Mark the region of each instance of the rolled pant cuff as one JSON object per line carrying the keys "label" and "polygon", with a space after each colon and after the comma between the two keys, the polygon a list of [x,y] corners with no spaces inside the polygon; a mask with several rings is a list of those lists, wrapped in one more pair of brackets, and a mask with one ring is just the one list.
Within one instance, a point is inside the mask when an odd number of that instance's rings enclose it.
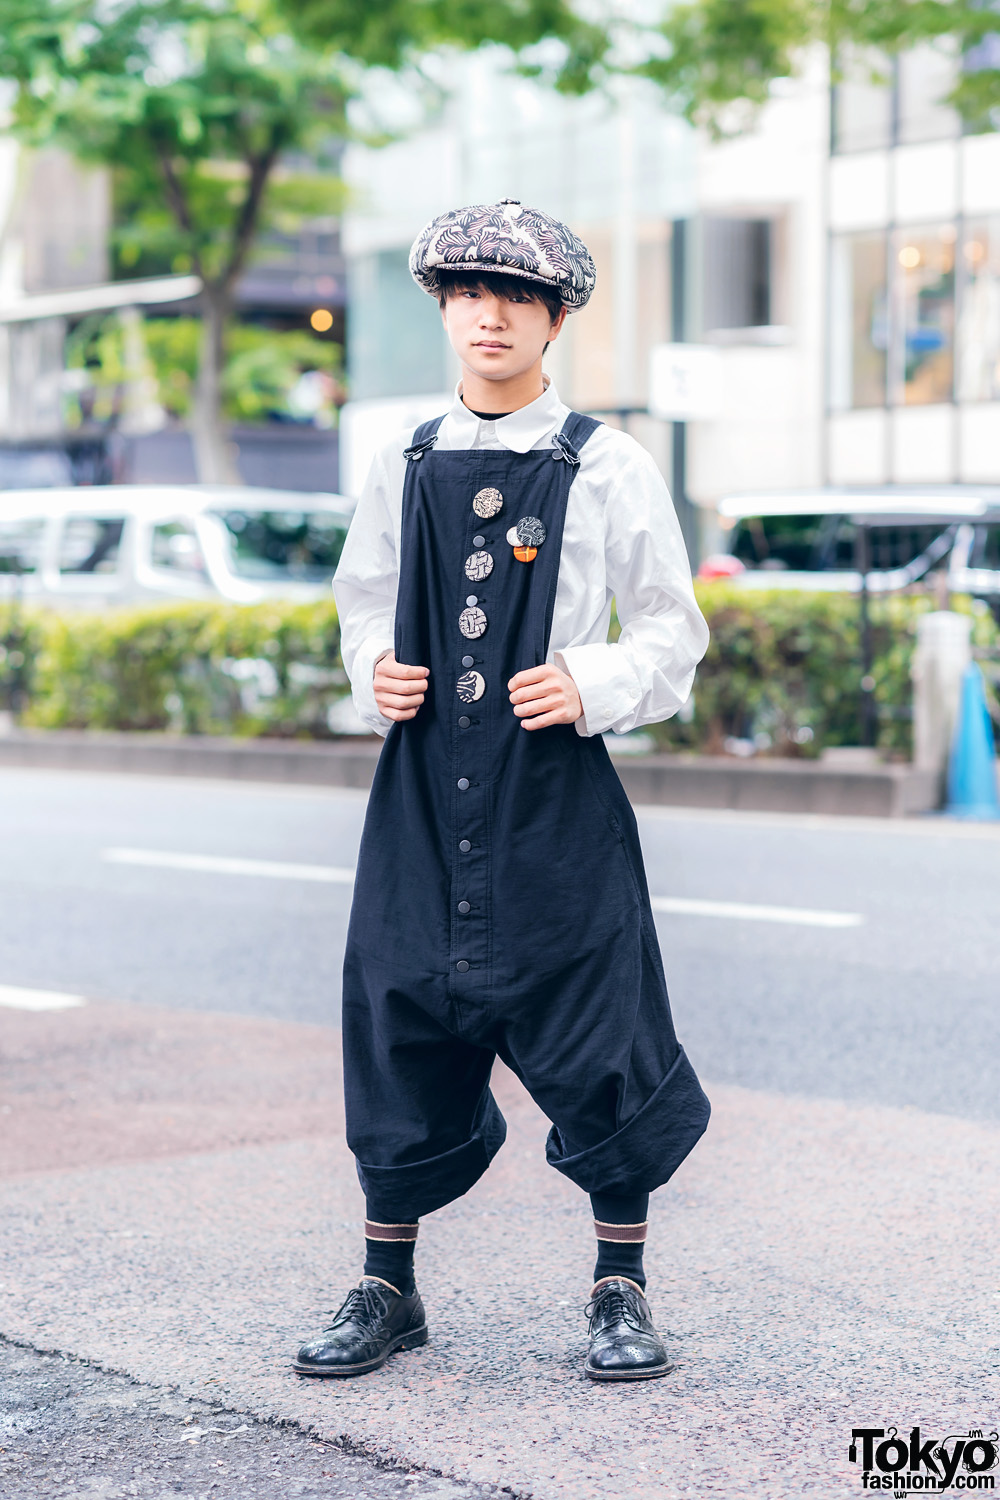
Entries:
{"label": "rolled pant cuff", "polygon": [[553,1126],[546,1143],[546,1160],[587,1193],[600,1192],[627,1194],[651,1191],[666,1182],[689,1154],[707,1127],[711,1106],[682,1047],[668,1073],[644,1106],[613,1135],[584,1151],[571,1152],[559,1130]]}
{"label": "rolled pant cuff", "polygon": [[394,1166],[378,1166],[357,1161],[358,1176],[365,1194],[369,1215],[383,1222],[411,1223],[465,1194],[485,1172],[506,1138],[506,1123],[492,1096],[488,1095],[488,1103],[479,1111],[469,1140],[445,1153],[417,1162]]}

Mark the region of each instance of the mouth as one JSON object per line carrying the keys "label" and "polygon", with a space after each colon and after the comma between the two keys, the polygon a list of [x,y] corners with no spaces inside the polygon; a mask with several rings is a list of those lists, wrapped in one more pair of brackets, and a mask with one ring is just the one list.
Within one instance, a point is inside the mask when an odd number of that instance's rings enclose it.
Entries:
{"label": "mouth", "polygon": [[474,344],[474,347],[489,350],[502,350],[512,347],[502,342],[491,340],[479,341]]}

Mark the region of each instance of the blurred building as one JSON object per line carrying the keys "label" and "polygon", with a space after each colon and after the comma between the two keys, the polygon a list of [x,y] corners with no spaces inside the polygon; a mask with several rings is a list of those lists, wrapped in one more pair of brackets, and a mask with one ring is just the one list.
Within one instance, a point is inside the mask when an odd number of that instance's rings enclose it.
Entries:
{"label": "blurred building", "polygon": [[[700,549],[712,548],[716,501],[734,491],[790,492],[836,485],[895,486],[1000,483],[1000,136],[963,134],[955,114],[940,103],[955,63],[929,46],[901,57],[887,85],[871,81],[871,60],[856,64],[834,91],[821,58],[798,80],[777,84],[753,131],[716,144],[674,118],[651,87],[623,84],[615,98],[563,99],[509,73],[499,55],[479,55],[457,64],[449,100],[433,123],[381,151],[352,147],[345,158],[355,202],[343,225],[349,289],[348,358],[352,397],[344,422],[344,488],[357,489],[377,434],[437,407],[456,374],[433,301],[414,291],[406,270],[406,248],[425,221],[446,207],[513,196],[570,221],[591,247],[598,265],[598,292],[552,350],[548,367],[569,403],[627,425],[694,504]],[[651,348],[681,340],[712,349],[710,407],[684,430],[649,415]]]}

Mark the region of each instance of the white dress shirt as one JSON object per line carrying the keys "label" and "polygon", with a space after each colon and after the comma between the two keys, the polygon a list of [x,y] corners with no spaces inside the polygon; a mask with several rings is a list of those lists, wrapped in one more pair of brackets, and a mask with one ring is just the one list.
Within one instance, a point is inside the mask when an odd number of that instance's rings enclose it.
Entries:
{"label": "white dress shirt", "polygon": [[[676,514],[664,480],[648,452],[622,431],[602,425],[587,440],[569,493],[548,658],[573,677],[584,712],[576,727],[582,735],[626,731],[671,717],[688,699],[696,667],[707,649],[709,632],[694,596],[688,558]],[[342,654],[359,717],[376,732],[385,736],[393,722],[381,715],[374,698],[373,675],[377,659],[393,647],[406,447],[413,441],[411,429],[388,442],[375,459],[352,522],[333,584],[340,618]],[[460,387],[438,433],[437,449],[509,449],[518,453],[551,448],[569,412],[551,382],[538,400],[496,421],[482,420],[462,404]],[[622,628],[618,642],[606,641],[613,598]]]}

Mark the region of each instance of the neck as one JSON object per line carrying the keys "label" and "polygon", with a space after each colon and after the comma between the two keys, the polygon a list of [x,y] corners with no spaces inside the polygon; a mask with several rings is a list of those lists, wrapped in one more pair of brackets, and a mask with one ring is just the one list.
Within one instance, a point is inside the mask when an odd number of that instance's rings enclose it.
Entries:
{"label": "neck", "polygon": [[544,388],[540,358],[536,365],[523,373],[500,380],[490,380],[463,366],[462,374],[462,401],[467,408],[480,412],[509,414],[533,402],[543,394]]}

